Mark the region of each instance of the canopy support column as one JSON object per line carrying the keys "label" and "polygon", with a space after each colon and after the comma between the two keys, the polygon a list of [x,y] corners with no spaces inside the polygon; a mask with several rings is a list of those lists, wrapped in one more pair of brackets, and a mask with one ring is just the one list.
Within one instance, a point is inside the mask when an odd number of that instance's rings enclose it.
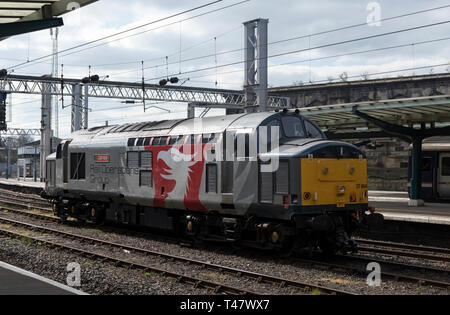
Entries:
{"label": "canopy support column", "polygon": [[410,193],[410,197],[409,206],[417,207],[424,206],[424,202],[421,198],[422,182],[422,146],[423,138],[419,136],[416,136],[412,138],[413,149],[412,152],[412,175]]}

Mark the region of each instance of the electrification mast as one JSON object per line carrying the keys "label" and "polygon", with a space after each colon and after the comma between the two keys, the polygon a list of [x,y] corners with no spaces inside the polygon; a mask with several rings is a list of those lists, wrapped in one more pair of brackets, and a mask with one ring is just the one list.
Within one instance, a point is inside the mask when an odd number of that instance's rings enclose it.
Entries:
{"label": "electrification mast", "polygon": [[[58,78],[59,76],[58,61],[59,63],[58,48],[58,42],[59,30],[60,29],[56,28],[54,29],[50,29],[50,34],[52,39],[53,45],[52,66],[52,70],[51,74],[53,78]],[[54,127],[55,135],[58,139],[59,135],[59,117],[58,96],[54,95],[52,99],[52,106],[54,109]]]}

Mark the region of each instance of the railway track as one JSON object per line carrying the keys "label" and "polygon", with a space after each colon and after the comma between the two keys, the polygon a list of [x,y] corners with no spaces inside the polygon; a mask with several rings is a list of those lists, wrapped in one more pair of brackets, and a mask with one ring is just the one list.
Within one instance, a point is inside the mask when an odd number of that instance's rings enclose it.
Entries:
{"label": "railway track", "polygon": [[21,198],[21,200],[25,200],[31,202],[35,202],[50,205],[50,203],[48,200],[44,199],[37,195],[21,193],[17,192],[9,191],[4,189],[0,189],[0,194],[4,197],[17,198]]}
{"label": "railway track", "polygon": [[[418,283],[420,285],[429,285],[444,289],[448,289],[450,286],[450,282],[441,281],[420,277],[416,277],[393,272],[386,272],[385,269],[411,270],[420,273],[432,273],[442,275],[438,278],[447,278],[449,271],[436,268],[420,266],[374,259],[355,256],[341,256],[341,262],[331,262],[320,260],[316,260],[295,258],[296,262],[301,264],[308,265],[315,267],[320,266],[332,269],[336,269],[345,270],[349,272],[359,274],[362,276],[366,276],[367,272],[364,266],[372,262],[376,262],[383,266],[382,276],[399,281],[412,282]],[[9,212],[30,217],[41,220],[50,221],[56,223],[61,222],[58,218],[26,211],[2,207],[0,210],[5,210]],[[355,266],[355,261],[362,263],[363,267],[359,266]],[[123,247],[123,245],[117,244],[115,245]],[[70,222],[75,224],[75,222]]]}
{"label": "railway track", "polygon": [[[109,248],[114,248],[153,257],[162,258],[168,261],[175,261],[191,265],[196,265],[209,270],[217,271],[221,273],[238,277],[245,277],[256,281],[259,283],[266,283],[283,288],[287,287],[304,292],[314,292],[322,294],[339,295],[356,295],[349,292],[312,284],[239,269],[209,263],[197,260],[129,246],[97,239],[53,229],[4,218],[0,218],[0,223],[13,226],[27,229],[31,231],[38,231],[47,235],[51,234],[60,236],[67,239],[74,240],[97,246],[105,246]],[[18,237],[25,237],[35,242],[43,242],[52,247],[56,247],[64,249],[104,261],[108,261],[136,269],[141,269],[145,271],[151,271],[175,278],[180,281],[193,284],[208,289],[214,288],[214,292],[223,292],[229,294],[247,294],[254,295],[263,293],[265,292],[255,292],[240,288],[235,287],[177,273],[149,265],[145,265],[104,255],[78,248],[61,244],[56,242],[41,238],[34,237],[21,233],[16,233],[0,227],[0,233],[11,236]]]}
{"label": "railway track", "polygon": [[[363,275],[367,275],[367,271],[360,266],[356,267],[351,263],[356,261],[363,263],[378,262],[385,269],[391,270],[394,269],[401,270],[406,269],[422,273],[427,272],[441,274],[443,279],[448,277],[449,271],[430,267],[419,266],[411,264],[399,263],[388,261],[351,255],[340,258],[344,261],[338,263],[319,260],[299,259],[295,259],[299,263],[314,266],[321,266],[332,269],[338,269],[345,270]],[[433,279],[429,279],[421,277],[416,277],[397,272],[389,272],[383,271],[381,276],[400,281],[415,282],[421,285],[429,285],[445,289],[450,288],[450,283],[445,281],[440,281]],[[392,244],[393,249],[414,250],[419,248],[424,252],[437,252],[441,254],[447,254],[447,249],[429,247],[417,246],[402,244],[382,242],[378,241],[358,240],[361,244],[368,244],[385,247]],[[31,217],[36,219],[56,222],[60,222],[60,219],[56,217],[17,209],[1,207],[4,210],[14,213]],[[285,283],[286,279],[278,280],[265,278],[274,283]],[[164,255],[160,257],[171,259],[185,259],[181,257],[168,257]],[[10,201],[13,204],[20,207],[24,207],[24,205]],[[222,266],[208,266],[211,268],[225,268]],[[137,248],[130,248],[134,250],[142,253],[142,250]],[[426,254],[436,259],[441,256],[432,255]],[[376,247],[371,253],[379,253]],[[114,244],[115,247],[125,247],[122,245],[118,244]],[[254,278],[258,276],[250,274],[246,275]],[[40,211],[47,212],[50,210],[46,209]],[[394,256],[399,254],[396,250]],[[411,255],[405,255],[403,256],[411,257]],[[232,271],[238,273],[243,271]],[[161,255],[160,252],[155,255]],[[195,264],[192,260],[190,263]],[[383,254],[386,251],[382,250]],[[102,242],[104,241],[96,240]],[[417,258],[417,256],[412,257]]]}
{"label": "railway track", "polygon": [[51,206],[48,202],[42,201],[36,201],[24,198],[20,198],[20,199],[14,196],[6,196],[2,194],[1,197],[0,202],[5,204],[9,204],[15,206],[15,205],[25,207],[29,209],[33,208],[34,209],[45,211],[52,212],[52,210]]}
{"label": "railway track", "polygon": [[[358,248],[360,252],[367,253],[378,254],[410,258],[419,259],[424,259],[433,261],[450,262],[450,249],[433,247],[420,246],[405,244],[360,239],[356,239],[359,245]],[[25,203],[17,198],[10,196],[4,198],[2,194],[2,203],[14,206],[24,207],[28,209],[34,209],[46,212],[52,213],[52,209],[49,207],[35,206],[31,203]],[[1,190],[0,193],[4,194]]]}
{"label": "railway track", "polygon": [[421,246],[412,245],[378,241],[367,240],[357,239],[359,252],[372,253],[394,256],[407,257],[417,259],[424,259],[428,260],[446,262],[450,262],[450,250],[445,248],[441,248]]}

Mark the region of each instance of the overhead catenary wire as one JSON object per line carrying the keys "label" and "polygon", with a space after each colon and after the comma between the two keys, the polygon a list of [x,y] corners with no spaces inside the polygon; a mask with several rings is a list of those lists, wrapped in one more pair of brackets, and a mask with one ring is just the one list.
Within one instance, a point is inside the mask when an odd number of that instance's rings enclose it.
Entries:
{"label": "overhead catenary wire", "polygon": [[[85,43],[74,46],[60,51],[61,55],[60,58],[101,46],[114,42],[125,39],[169,26],[179,23],[178,21],[174,22],[164,25],[148,30],[126,36],[93,46],[70,53],[65,53],[67,52],[105,40],[134,30],[154,24],[194,11],[195,11],[212,5],[225,0],[219,0],[191,9],[163,18],[157,20],[149,23],[120,32],[95,40]],[[220,11],[245,3],[252,1],[250,0],[245,0],[226,6],[199,14],[182,20],[180,21],[186,21]],[[22,68],[35,65],[41,63],[41,60],[44,60],[53,56],[53,54],[49,54],[44,56],[34,59],[28,62],[24,62],[14,66],[9,67],[7,70],[17,68]]]}
{"label": "overhead catenary wire", "polygon": [[[373,35],[361,37],[353,39],[336,42],[317,46],[314,47],[295,50],[281,53],[271,55],[267,57],[269,59],[299,53],[335,46],[347,44],[361,41],[371,39],[392,35],[416,30],[426,28],[442,25],[450,23],[450,19],[445,21],[423,25],[400,30],[394,31]],[[215,69],[216,67],[212,66],[208,67],[182,72],[182,74],[187,74],[201,72]],[[220,65],[218,65],[217,68],[222,68],[245,63],[247,61],[243,60],[242,61],[238,61]],[[158,80],[164,77],[155,77],[147,80],[147,81]],[[260,59],[262,58],[256,58],[255,61]],[[146,69],[150,69],[154,67],[149,67]],[[177,74],[172,74],[168,76],[176,75]]]}
{"label": "overhead catenary wire", "polygon": [[[332,29],[318,32],[306,35],[303,35],[275,41],[269,42],[268,45],[272,45],[307,38],[331,33],[346,30],[363,26],[367,26],[367,23],[360,23],[356,24]],[[441,6],[423,10],[408,13],[386,18],[381,19],[375,22],[383,22],[415,15],[433,11],[445,9],[450,7],[450,5],[444,5],[446,6]],[[182,62],[188,62],[213,57],[214,53],[202,56],[196,57],[180,61]],[[238,49],[229,50],[217,53],[215,54],[220,55],[243,51],[245,48],[240,48]],[[141,69],[136,69],[134,70],[128,70],[123,72],[112,74],[112,76],[117,75],[125,74],[139,71]],[[156,61],[157,60],[164,59],[164,57],[156,58],[152,60],[147,60],[146,62]],[[161,66],[162,65],[156,65],[148,68],[148,69]],[[130,64],[138,63],[139,61],[125,63]],[[179,22],[175,22],[168,25],[173,25]],[[168,65],[174,64],[177,62],[173,62]],[[110,65],[115,65],[113,64],[107,64]]]}
{"label": "overhead catenary wire", "polygon": [[[349,29],[364,26],[368,23],[360,23],[356,24],[332,29],[305,35],[279,40],[273,42],[269,42],[269,45],[300,39],[309,37],[310,36],[316,36]],[[396,16],[381,19],[374,22],[379,22],[388,21],[429,12],[445,9],[450,7],[450,5],[441,6],[422,10],[403,14]],[[211,11],[183,20],[184,21],[190,19],[219,10],[233,6],[241,4],[241,3],[251,1],[249,0],[244,1]],[[117,64],[136,64],[140,62],[141,61],[135,61],[123,63],[105,64],[109,66]],[[228,51],[228,53],[242,51],[244,48]],[[159,58],[156,58],[152,60],[146,60],[146,62],[154,61],[165,58],[163,57]],[[163,27],[171,25],[178,23],[179,22],[176,22],[163,26]],[[130,35],[132,36],[141,34],[142,33]],[[84,50],[73,52],[74,53],[84,51]],[[67,54],[60,57],[68,56],[70,54]],[[104,43],[98,46],[100,46],[108,43]],[[128,37],[117,39],[120,40]],[[99,47],[97,46],[93,46],[92,48]],[[27,62],[22,64],[28,64]],[[97,65],[100,66],[105,66],[103,65]],[[208,55],[204,57],[209,57]],[[17,65],[13,67],[18,67]],[[148,31],[155,30],[153,29]],[[135,70],[139,71],[140,69]],[[32,66],[32,64],[28,66]]]}
{"label": "overhead catenary wire", "polygon": [[[225,0],[215,0],[215,1],[207,3],[203,5],[199,6],[174,14],[170,15],[166,17],[149,22],[129,29],[122,31],[106,36],[81,44],[62,50],[58,53],[63,53],[72,50],[89,45],[95,43],[117,36],[139,29],[157,23],[182,15],[204,8],[218,3]],[[30,61],[29,62],[33,62],[41,60],[47,58],[51,57],[54,55],[53,53],[48,55],[37,58]],[[28,62],[25,62],[20,64],[13,66],[7,69],[17,68],[28,63]]]}

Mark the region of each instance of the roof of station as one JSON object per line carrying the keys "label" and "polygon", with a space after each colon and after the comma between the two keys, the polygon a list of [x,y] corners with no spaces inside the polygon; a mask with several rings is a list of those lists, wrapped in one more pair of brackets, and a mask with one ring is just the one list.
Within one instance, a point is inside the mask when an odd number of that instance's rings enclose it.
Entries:
{"label": "roof of station", "polygon": [[21,0],[0,0],[0,41],[9,37],[32,32],[58,27],[64,25],[62,18],[58,18],[59,16],[97,1],[98,0]]}
{"label": "roof of station", "polygon": [[98,0],[78,0],[74,2],[73,0],[28,0],[18,1],[14,0],[6,1],[1,0],[0,3],[0,23],[8,23],[17,22],[46,19],[59,16],[69,12],[77,8],[77,6],[81,7],[97,1]]}
{"label": "roof of station", "polygon": [[448,125],[450,122],[450,95],[442,95],[440,96],[435,96],[415,98],[388,100],[322,106],[303,108],[299,109],[302,115],[307,117],[319,125],[322,129],[330,131],[336,134],[346,133],[351,134],[374,132],[380,130],[366,120],[355,114],[355,111],[365,114],[385,122],[395,125],[411,127],[429,124],[433,126],[440,125]]}

